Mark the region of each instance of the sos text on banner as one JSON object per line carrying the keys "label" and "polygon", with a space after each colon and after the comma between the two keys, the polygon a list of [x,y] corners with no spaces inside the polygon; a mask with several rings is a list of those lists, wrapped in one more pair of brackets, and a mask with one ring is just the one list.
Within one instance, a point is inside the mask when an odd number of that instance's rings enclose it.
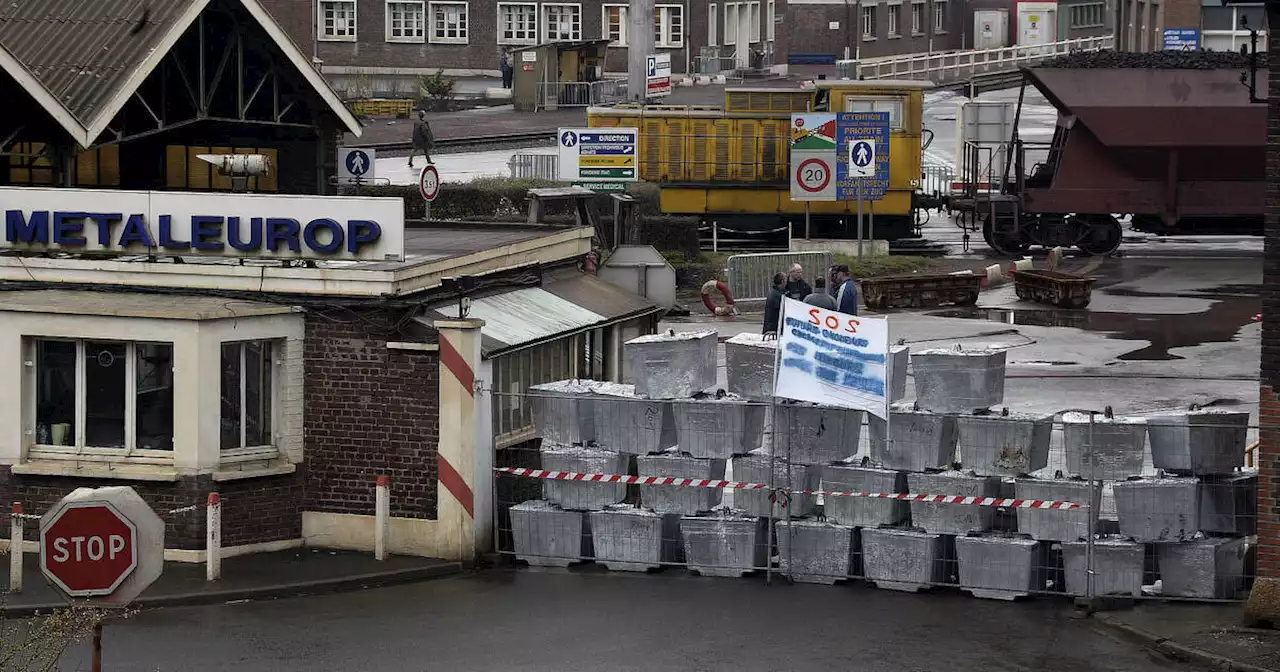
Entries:
{"label": "sos text on banner", "polygon": [[820,308],[784,297],[783,321],[778,341],[779,357],[775,374],[775,397],[863,410],[883,419],[888,417],[888,366],[889,337],[887,319],[855,316]]}

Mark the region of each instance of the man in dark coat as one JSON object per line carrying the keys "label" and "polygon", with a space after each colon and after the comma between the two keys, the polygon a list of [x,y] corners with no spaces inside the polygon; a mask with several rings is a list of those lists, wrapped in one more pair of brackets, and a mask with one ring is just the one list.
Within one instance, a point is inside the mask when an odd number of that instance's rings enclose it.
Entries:
{"label": "man in dark coat", "polygon": [[771,289],[765,305],[764,321],[762,333],[766,335],[776,335],[778,331],[781,313],[784,285],[786,278],[782,273],[777,273],[773,276]]}
{"label": "man in dark coat", "polygon": [[430,152],[434,143],[434,139],[425,111],[419,110],[417,119],[414,124],[412,140],[413,145],[409,159],[408,167],[413,168],[413,160],[416,154],[421,152],[429,165],[434,165]]}
{"label": "man in dark coat", "polygon": [[815,287],[812,293],[804,298],[804,303],[832,311],[836,310],[835,298],[831,294],[827,292],[825,279],[820,277],[815,280]]}
{"label": "man in dark coat", "polygon": [[814,291],[804,278],[803,271],[803,267],[798,263],[792,265],[790,269],[784,292],[786,296],[794,300],[802,300]]}
{"label": "man in dark coat", "polygon": [[858,315],[859,292],[857,282],[851,276],[850,268],[846,265],[840,265],[836,267],[837,293],[835,298],[838,312],[854,315]]}

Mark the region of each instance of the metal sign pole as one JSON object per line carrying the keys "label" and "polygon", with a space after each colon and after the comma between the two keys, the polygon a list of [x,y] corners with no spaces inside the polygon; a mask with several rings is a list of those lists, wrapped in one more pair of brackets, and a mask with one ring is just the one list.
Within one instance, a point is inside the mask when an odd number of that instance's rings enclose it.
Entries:
{"label": "metal sign pole", "polygon": [[857,255],[859,258],[863,257],[864,251],[863,247],[864,243],[863,194],[863,178],[857,178],[856,201],[857,199],[857,236],[858,240]]}
{"label": "metal sign pole", "polygon": [[424,221],[430,221],[431,201],[424,201]]}
{"label": "metal sign pole", "polygon": [[805,239],[811,239],[810,201],[805,201]]}
{"label": "metal sign pole", "polygon": [[872,248],[872,254],[875,255],[875,245],[874,247],[875,233],[874,206],[874,201],[868,201],[869,214],[868,235],[868,240],[870,241]]}

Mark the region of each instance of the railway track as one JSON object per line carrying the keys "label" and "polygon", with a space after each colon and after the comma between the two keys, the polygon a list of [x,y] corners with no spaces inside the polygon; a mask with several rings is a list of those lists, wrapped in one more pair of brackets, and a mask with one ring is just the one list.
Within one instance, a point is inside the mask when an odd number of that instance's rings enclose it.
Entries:
{"label": "railway track", "polygon": [[[541,130],[528,132],[495,135],[443,138],[435,139],[434,150],[464,149],[469,150],[496,146],[509,147],[513,145],[549,141],[555,139],[556,131],[552,130]],[[372,143],[361,146],[378,151],[409,151],[412,147],[412,141],[404,141],[381,143]]]}

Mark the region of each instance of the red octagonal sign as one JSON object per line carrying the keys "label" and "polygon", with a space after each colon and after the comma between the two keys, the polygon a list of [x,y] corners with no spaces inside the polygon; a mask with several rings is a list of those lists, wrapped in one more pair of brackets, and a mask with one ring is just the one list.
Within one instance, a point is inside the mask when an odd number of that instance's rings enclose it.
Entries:
{"label": "red octagonal sign", "polygon": [[42,524],[41,539],[41,567],[44,575],[71,597],[109,596],[138,566],[137,531],[133,523],[110,503],[103,501],[69,502],[46,524]]}

